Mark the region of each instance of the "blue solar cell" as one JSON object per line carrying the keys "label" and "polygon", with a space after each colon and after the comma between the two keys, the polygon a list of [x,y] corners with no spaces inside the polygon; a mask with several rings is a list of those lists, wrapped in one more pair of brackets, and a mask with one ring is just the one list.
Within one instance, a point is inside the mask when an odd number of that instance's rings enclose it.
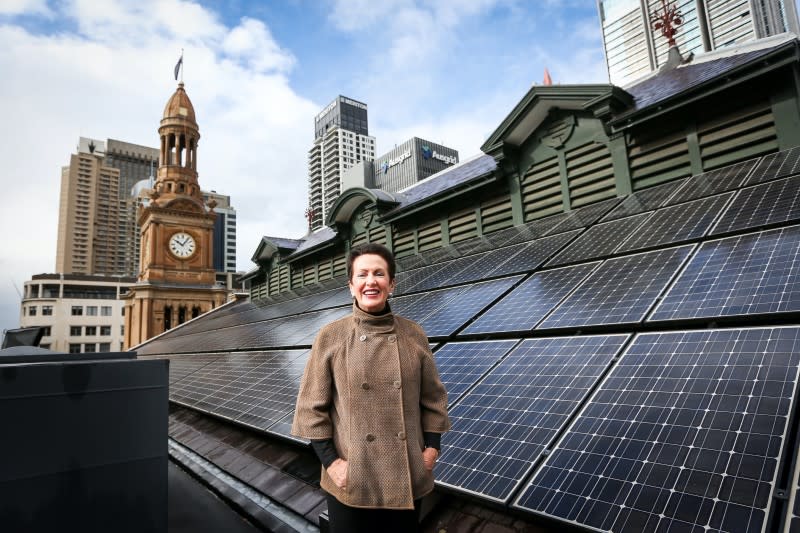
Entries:
{"label": "blue solar cell", "polygon": [[436,351],[435,360],[440,377],[447,391],[448,397],[448,405],[452,405],[490,369],[519,341],[516,340],[501,340],[497,341],[467,342],[454,342],[446,344]]}
{"label": "blue solar cell", "polygon": [[575,209],[567,214],[569,215],[563,221],[547,232],[547,236],[589,226],[593,224],[621,201],[618,197],[606,200]]}
{"label": "blue solar cell", "polygon": [[464,334],[473,334],[531,330],[549,312],[587,276],[601,262],[594,262],[571,267],[549,270],[537,273],[515,289],[463,331]]}
{"label": "blue solar cell", "polygon": [[792,175],[800,172],[800,146],[787,150],[764,156],[748,179],[746,183],[748,185],[759,183]]}
{"label": "blue solar cell", "polygon": [[568,232],[542,238],[531,242],[507,247],[507,260],[503,261],[488,274],[494,276],[533,271],[579,234],[580,230]]}
{"label": "blue solar cell", "polygon": [[703,243],[677,280],[651,315],[649,321],[690,318],[764,314],[800,310],[800,226],[785,228],[727,238]]}
{"label": "blue solar cell", "polygon": [[637,336],[514,503],[515,507],[598,530],[631,533],[646,531],[763,531],[773,500],[773,493],[800,363],[800,328],[709,330],[642,334]]}
{"label": "blue solar cell", "polygon": [[693,245],[679,247],[611,259],[604,262],[559,306],[536,329],[588,326],[593,325],[629,323],[637,323],[643,320],[646,314],[692,250]]}
{"label": "blue solar cell", "polygon": [[740,190],[735,198],[710,233],[717,234],[758,227],[800,219],[800,176],[770,182]]}
{"label": "blue solar cell", "polygon": [[438,484],[498,501],[505,502],[528,474],[531,468],[569,419],[628,339],[629,335],[610,335],[528,339],[514,349],[449,411],[453,429],[442,436],[442,453],[435,470]]}
{"label": "blue solar cell", "polygon": [[438,309],[465,289],[462,286],[453,288],[404,296],[391,300],[390,305],[394,313],[406,317],[418,323],[433,312]]}
{"label": "blue solar cell", "polygon": [[618,248],[617,252],[629,251],[686,241],[704,236],[734,193],[727,193],[720,195],[714,196],[660,209],[654,213]]}
{"label": "blue solar cell", "polygon": [[598,224],[591,227],[545,265],[548,266],[556,266],[589,259],[602,258],[613,253],[615,249],[649,217],[649,213],[642,214]]}
{"label": "blue solar cell", "polygon": [[426,332],[429,337],[447,336],[453,333],[499,297],[524,276],[514,276],[486,282],[478,283],[469,286],[452,299],[448,301],[441,307],[423,319],[420,324]]}
{"label": "blue solar cell", "polygon": [[686,182],[668,201],[665,205],[671,205],[712,195],[735,189],[741,185],[746,177],[756,165],[759,159],[754,159],[717,169],[689,178]]}
{"label": "blue solar cell", "polygon": [[653,210],[662,206],[676,190],[684,184],[686,179],[666,183],[640,190],[628,196],[616,207],[604,217],[600,221],[605,222],[638,214]]}

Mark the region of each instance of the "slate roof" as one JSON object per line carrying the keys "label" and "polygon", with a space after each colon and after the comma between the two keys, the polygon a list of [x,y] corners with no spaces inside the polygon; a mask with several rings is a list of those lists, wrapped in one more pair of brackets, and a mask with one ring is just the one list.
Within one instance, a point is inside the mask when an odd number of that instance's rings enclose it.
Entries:
{"label": "slate roof", "polygon": [[677,67],[673,69],[659,72],[624,89],[634,97],[634,107],[617,116],[615,120],[624,119],[629,115],[651,106],[662,102],[691,89],[696,88],[710,81],[719,79],[720,75],[750,64],[783,48],[797,47],[797,42],[793,38],[783,37],[778,43],[773,46],[721,57],[717,59],[705,60],[696,59],[692,62]]}

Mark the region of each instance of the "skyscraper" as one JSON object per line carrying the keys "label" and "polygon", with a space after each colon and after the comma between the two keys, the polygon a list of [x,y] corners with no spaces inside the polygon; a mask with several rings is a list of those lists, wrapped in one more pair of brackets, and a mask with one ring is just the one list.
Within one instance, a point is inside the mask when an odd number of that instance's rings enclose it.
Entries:
{"label": "skyscraper", "polygon": [[367,104],[339,95],[315,117],[315,137],[312,147],[309,151],[309,196],[310,230],[321,228],[330,208],[341,192],[341,180],[343,172],[362,160],[373,161],[375,152],[375,138],[368,135]]}
{"label": "skyscraper", "polygon": [[110,139],[104,141],[80,137],[75,155],[71,155],[69,165],[62,168],[56,263],[56,273],[100,274],[122,276],[135,276],[138,271],[138,229],[136,223],[136,199],[130,194],[134,184],[150,175],[151,170],[158,162],[158,150],[147,147]]}
{"label": "skyscraper", "polygon": [[[139,273],[140,233],[137,216],[140,204],[149,202],[149,191],[153,186],[153,174],[159,163],[159,150],[114,139],[100,140],[81,137],[75,153],[70,156],[70,164],[62,168],[57,247],[55,273],[136,277]],[[229,196],[203,192],[205,196],[214,198],[218,206],[218,238],[222,247],[213,263],[218,272],[235,272],[236,238],[236,215]]]}
{"label": "skyscraper", "polygon": [[[684,55],[690,53],[698,54],[742,42],[788,32],[800,32],[796,7],[792,0],[670,0],[666,3],[679,9],[682,22],[675,37],[678,47]],[[667,60],[668,45],[666,39],[653,31],[651,20],[654,13],[661,11],[663,0],[597,0],[603,36],[605,56],[610,81],[617,85],[625,85],[662,66]]]}

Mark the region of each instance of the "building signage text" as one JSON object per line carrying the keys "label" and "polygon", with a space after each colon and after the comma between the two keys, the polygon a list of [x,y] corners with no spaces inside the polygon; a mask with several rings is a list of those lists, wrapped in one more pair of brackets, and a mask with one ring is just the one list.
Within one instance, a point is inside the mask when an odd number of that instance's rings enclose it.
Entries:
{"label": "building signage text", "polygon": [[401,163],[407,159],[411,157],[411,150],[407,150],[399,155],[386,161],[381,165],[381,168],[385,174],[389,169],[390,168]]}

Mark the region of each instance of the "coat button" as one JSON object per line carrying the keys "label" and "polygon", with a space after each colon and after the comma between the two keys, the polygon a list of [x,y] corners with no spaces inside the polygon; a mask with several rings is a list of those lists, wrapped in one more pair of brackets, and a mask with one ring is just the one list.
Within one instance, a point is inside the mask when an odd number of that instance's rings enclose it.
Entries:
{"label": "coat button", "polygon": [[366,436],[366,440],[367,442],[371,442],[375,440],[376,437],[372,434],[367,434]]}
{"label": "coat button", "polygon": [[396,336],[394,335],[390,335],[388,338],[388,342],[391,343],[397,342],[396,341]]}
{"label": "coat button", "polygon": [[367,338],[367,336],[362,334],[359,338],[361,342],[362,341],[365,341]]}
{"label": "coat button", "polygon": [[401,382],[399,381],[394,381],[393,384],[394,388],[399,389],[401,388]]}
{"label": "coat button", "polygon": [[397,434],[398,439],[403,440],[405,440],[406,436],[405,432],[401,431]]}
{"label": "coat button", "polygon": [[369,390],[370,387],[368,383],[367,382],[363,382],[365,383],[362,383],[361,388],[364,390]]}

